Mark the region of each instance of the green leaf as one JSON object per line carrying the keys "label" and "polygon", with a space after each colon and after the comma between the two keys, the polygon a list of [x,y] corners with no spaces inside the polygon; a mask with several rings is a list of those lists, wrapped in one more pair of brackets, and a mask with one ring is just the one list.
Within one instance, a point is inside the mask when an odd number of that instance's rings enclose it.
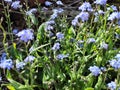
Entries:
{"label": "green leaf", "polygon": [[74,28],[72,26],[68,29],[67,36],[69,38],[70,38],[76,35]]}
{"label": "green leaf", "polygon": [[43,41],[45,32],[44,27],[45,27],[45,23],[44,23],[40,25],[38,29],[37,38],[38,40]]}
{"label": "green leaf", "polygon": [[10,83],[7,87],[9,88],[7,89],[14,90],[33,90],[32,87],[27,85],[27,86],[20,83],[12,79],[8,78],[8,80]]}
{"label": "green leaf", "polygon": [[91,74],[89,74],[86,78],[87,81],[86,86],[87,87],[92,87],[94,80],[94,76]]}
{"label": "green leaf", "polygon": [[94,90],[94,88],[89,87],[84,90]]}
{"label": "green leaf", "polygon": [[103,86],[103,78],[101,74],[98,78],[98,82],[96,83],[95,88],[97,90],[101,90],[101,89]]}
{"label": "green leaf", "polygon": [[19,87],[23,85],[22,84],[18,82],[13,80],[13,79],[8,78],[9,83],[10,81],[11,86],[12,86],[17,90],[19,90]]}
{"label": "green leaf", "polygon": [[39,24],[38,23],[38,21],[36,17],[34,16],[36,15],[31,14],[33,15],[29,15],[30,18],[32,23],[35,25]]}
{"label": "green leaf", "polygon": [[9,84],[6,86],[9,90],[15,90],[15,88]]}

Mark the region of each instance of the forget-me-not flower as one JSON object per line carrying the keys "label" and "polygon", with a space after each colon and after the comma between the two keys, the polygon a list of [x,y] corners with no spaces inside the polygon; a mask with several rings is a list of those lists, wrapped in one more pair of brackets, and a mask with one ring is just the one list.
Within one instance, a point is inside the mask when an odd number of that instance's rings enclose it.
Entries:
{"label": "forget-me-not flower", "polygon": [[57,39],[61,40],[62,39],[64,38],[64,34],[60,32],[58,32],[57,34],[56,32]]}
{"label": "forget-me-not flower", "polygon": [[88,2],[84,2],[78,9],[82,11],[93,11],[93,10],[90,3]]}
{"label": "forget-me-not flower", "polygon": [[49,1],[45,1],[45,6],[51,6],[52,4],[53,3]]}
{"label": "forget-me-not flower", "polygon": [[93,2],[100,5],[105,5],[107,2],[107,0],[97,0]]}
{"label": "forget-me-not flower", "polygon": [[37,9],[35,8],[34,8],[30,9],[30,10],[26,12],[26,15],[31,15],[37,12]]}
{"label": "forget-me-not flower", "polygon": [[13,66],[13,61],[10,59],[4,59],[6,60],[1,60],[0,62],[0,66],[1,68],[10,70]]}
{"label": "forget-me-not flower", "polygon": [[22,5],[20,5],[20,1],[14,1],[13,3],[12,1],[11,7],[14,9],[18,9],[22,7]]}
{"label": "forget-me-not flower", "polygon": [[118,60],[120,60],[120,53],[119,53],[114,57]]}
{"label": "forget-me-not flower", "polygon": [[34,38],[33,34],[32,29],[25,29],[21,31],[16,34],[16,35],[21,38],[19,39],[25,42],[28,42],[29,40],[33,40]]}
{"label": "forget-me-not flower", "polygon": [[23,62],[19,62],[15,64],[17,65],[16,66],[17,70],[23,69],[26,64]]}
{"label": "forget-me-not flower", "polygon": [[111,81],[111,82],[107,84],[107,87],[111,90],[115,90],[117,86],[115,82],[113,81]]}
{"label": "forget-me-not flower", "polygon": [[28,56],[24,59],[24,62],[34,62],[32,61],[36,58],[35,57],[30,55]]}
{"label": "forget-me-not flower", "polygon": [[108,44],[107,44],[104,42],[102,42],[100,47],[103,49],[107,49],[106,50],[108,49]]}
{"label": "forget-me-not flower", "polygon": [[71,24],[74,26],[76,26],[78,23],[78,18],[77,20],[76,18],[72,20]]}
{"label": "forget-me-not flower", "polygon": [[12,34],[17,34],[18,33],[18,29],[16,28],[15,29],[14,28],[12,32],[14,33]]}
{"label": "forget-me-not flower", "polygon": [[88,38],[87,42],[88,44],[91,43],[95,43],[96,39],[95,41],[95,38]]}
{"label": "forget-me-not flower", "polygon": [[111,14],[110,15],[108,18],[108,20],[114,21],[112,20],[116,19],[119,20],[120,18],[120,12],[114,12]]}
{"label": "forget-me-not flower", "polygon": [[60,48],[60,43],[58,42],[54,44],[52,48],[52,50],[59,50]]}
{"label": "forget-me-not flower", "polygon": [[60,60],[65,58],[69,56],[69,54],[63,55],[65,54],[59,54],[55,57]]}
{"label": "forget-me-not flower", "polygon": [[60,0],[55,3],[58,5],[63,5],[62,0],[61,2]]}
{"label": "forget-me-not flower", "polygon": [[82,12],[78,15],[77,16],[76,18],[80,18],[83,22],[87,21],[89,18],[89,13],[87,12]]}
{"label": "forget-me-not flower", "polygon": [[120,68],[120,60],[112,59],[114,60],[109,61],[110,65],[115,69],[116,69],[116,70]]}
{"label": "forget-me-not flower", "polygon": [[54,20],[50,20],[46,22],[45,24],[45,28],[46,32],[48,29],[49,31],[54,29],[53,24],[54,26],[55,22]]}
{"label": "forget-me-not flower", "polygon": [[11,59],[7,59],[6,56],[7,56],[6,53],[3,53],[0,59],[0,68],[6,69],[10,69],[9,70],[13,67],[13,61]]}
{"label": "forget-me-not flower", "polygon": [[95,76],[98,76],[99,75],[101,71],[99,67],[97,66],[90,66],[89,69],[91,73]]}

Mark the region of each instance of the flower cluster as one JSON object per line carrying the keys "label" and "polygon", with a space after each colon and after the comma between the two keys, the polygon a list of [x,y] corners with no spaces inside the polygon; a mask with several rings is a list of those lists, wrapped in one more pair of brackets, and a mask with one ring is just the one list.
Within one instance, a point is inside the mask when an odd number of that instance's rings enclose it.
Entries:
{"label": "flower cluster", "polygon": [[50,20],[46,22],[45,25],[45,30],[48,31],[53,30],[54,29],[53,25],[55,25],[55,21],[54,20]]}
{"label": "flower cluster", "polygon": [[53,20],[58,17],[58,14],[62,13],[64,10],[61,8],[57,8],[59,9],[53,9],[53,13],[50,18],[52,20]]}
{"label": "flower cluster", "polygon": [[13,63],[12,59],[8,59],[7,60],[6,55],[7,54],[3,53],[0,59],[0,68],[11,70],[9,69],[13,68]]}
{"label": "flower cluster", "polygon": [[17,70],[23,69],[26,64],[28,63],[32,63],[34,61],[35,57],[30,55],[28,56],[23,60],[25,61],[17,62],[16,61],[16,66]]}
{"label": "flower cluster", "polygon": [[82,12],[78,14],[72,21],[72,25],[75,26],[78,24],[79,19],[80,19],[84,22],[88,20],[89,18],[89,13],[87,12]]}
{"label": "flower cluster", "polygon": [[93,11],[93,10],[90,3],[88,2],[84,2],[79,8],[79,10],[86,11]]}
{"label": "flower cluster", "polygon": [[110,15],[108,18],[108,20],[112,21],[116,19],[119,20],[120,18],[120,12],[114,12],[111,14]]}

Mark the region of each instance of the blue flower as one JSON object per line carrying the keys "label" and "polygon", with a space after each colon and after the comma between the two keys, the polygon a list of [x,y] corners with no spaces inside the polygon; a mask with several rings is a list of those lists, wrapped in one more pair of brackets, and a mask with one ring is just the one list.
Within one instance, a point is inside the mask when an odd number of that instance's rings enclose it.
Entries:
{"label": "blue flower", "polygon": [[83,40],[79,40],[78,43],[78,47],[83,48],[84,44],[84,41]]}
{"label": "blue flower", "polygon": [[18,29],[14,28],[16,29],[13,29],[13,34],[17,34],[18,33]]}
{"label": "blue flower", "polygon": [[62,32],[57,32],[59,33],[56,33],[57,39],[61,40],[62,39],[64,38],[64,34],[60,33]]}
{"label": "blue flower", "polygon": [[119,53],[114,57],[118,60],[120,60],[120,53]]}
{"label": "blue flower", "polygon": [[53,11],[53,13],[50,18],[52,20],[58,17],[58,14],[62,13],[64,10],[61,8],[57,8],[59,9],[55,9],[51,10]]}
{"label": "blue flower", "polygon": [[114,59],[110,61],[109,60],[110,65],[115,69],[119,69],[120,67],[120,60],[116,60]]}
{"label": "blue flower", "polygon": [[101,43],[101,48],[104,49],[108,50],[106,49],[108,49],[108,44],[107,44],[104,42]]}
{"label": "blue flower", "polygon": [[28,56],[23,60],[26,62],[34,62],[32,61],[36,58],[35,57],[30,55]]}
{"label": "blue flower", "polygon": [[60,48],[60,43],[55,43],[52,48],[52,50],[59,50]]}
{"label": "blue flower", "polygon": [[90,3],[89,2],[85,2],[77,9],[84,11],[93,11],[93,10]]}
{"label": "blue flower", "polygon": [[91,43],[95,43],[97,41],[93,38],[88,38],[87,42],[88,44]]}
{"label": "blue flower", "polygon": [[3,60],[7,60],[6,59],[7,54],[6,53],[2,53],[2,55],[0,59],[0,62],[5,61]]}
{"label": "blue flower", "polygon": [[16,66],[17,70],[23,69],[26,64],[23,62],[19,62],[15,64],[17,65]]}
{"label": "blue flower", "polygon": [[99,14],[103,14],[106,13],[102,10],[99,10],[98,13]]}
{"label": "blue flower", "polygon": [[51,25],[46,25],[45,30],[47,31],[48,30],[49,31],[54,29],[55,28]]}
{"label": "blue flower", "polygon": [[117,19],[119,20],[120,18],[120,12],[114,12],[111,14],[110,15],[108,18],[108,20],[114,21],[112,20]]}
{"label": "blue flower", "polygon": [[46,22],[45,25],[45,30],[47,31],[48,30],[49,31],[54,29],[53,24],[54,26],[55,22],[54,20],[50,20]]}
{"label": "blue flower", "polygon": [[89,18],[89,13],[87,12],[82,12],[75,18],[80,18],[83,22],[87,21]]}
{"label": "blue flower", "polygon": [[116,88],[117,87],[115,82],[113,81],[111,81],[111,82],[107,84],[108,88],[111,90],[115,90]]}
{"label": "blue flower", "polygon": [[20,5],[20,1],[14,1],[11,6],[13,9],[18,9],[22,7],[22,5]]}
{"label": "blue flower", "polygon": [[90,66],[89,69],[91,73],[95,76],[98,76],[99,75],[101,71],[98,66]]}
{"label": "blue flower", "polygon": [[114,11],[118,11],[117,7],[113,5],[112,5],[106,9],[108,10],[108,11],[112,9]]}
{"label": "blue flower", "polygon": [[100,5],[105,5],[107,1],[108,0],[97,0],[93,2]]}
{"label": "blue flower", "polygon": [[58,17],[58,14],[57,13],[53,13],[50,17],[51,21],[52,20]]}
{"label": "blue flower", "polygon": [[48,25],[54,25],[55,23],[55,21],[54,20],[50,20],[45,23]]}
{"label": "blue flower", "polygon": [[10,70],[13,66],[13,61],[10,59],[4,59],[6,60],[1,60],[0,65],[1,68]]}
{"label": "blue flower", "polygon": [[107,71],[106,67],[100,67],[101,71],[105,72],[106,71]]}
{"label": "blue flower", "polygon": [[61,2],[60,0],[55,3],[58,5],[63,5],[62,0]]}
{"label": "blue flower", "polygon": [[59,14],[63,12],[64,10],[61,8],[57,8],[59,9],[53,9],[53,13],[58,13]]}
{"label": "blue flower", "polygon": [[34,38],[33,34],[32,29],[25,29],[16,34],[16,35],[21,38],[19,39],[25,42],[28,42],[29,40],[33,40]]}
{"label": "blue flower", "polygon": [[60,60],[65,58],[68,57],[69,54],[63,55],[65,54],[59,54],[55,57],[58,59],[60,59]]}
{"label": "blue flower", "polygon": [[0,59],[0,67],[4,69],[9,69],[9,70],[13,67],[13,63],[11,59],[6,59],[6,55],[7,57],[6,53],[3,53]]}
{"label": "blue flower", "polygon": [[30,10],[26,12],[26,15],[31,15],[37,12],[37,9],[35,8],[34,8],[30,9]]}
{"label": "blue flower", "polygon": [[113,5],[109,6],[115,11],[117,11],[117,7]]}
{"label": "blue flower", "polygon": [[51,6],[52,4],[52,2],[46,1],[45,2],[46,7],[47,6]]}
{"label": "blue flower", "polygon": [[78,19],[73,19],[71,23],[74,27],[75,26],[78,24]]}
{"label": "blue flower", "polygon": [[108,20],[114,21],[112,20],[116,19],[116,17],[118,13],[116,12],[114,12],[111,14],[110,15],[108,18]]}

